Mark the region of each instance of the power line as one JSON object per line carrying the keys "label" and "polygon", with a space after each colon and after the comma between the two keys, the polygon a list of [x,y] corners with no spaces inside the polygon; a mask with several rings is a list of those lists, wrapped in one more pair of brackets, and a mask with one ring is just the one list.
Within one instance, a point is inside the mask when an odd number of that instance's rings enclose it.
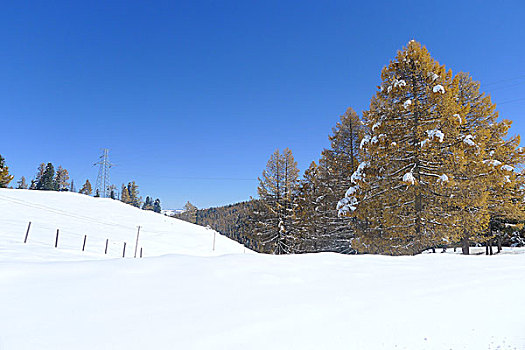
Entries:
{"label": "power line", "polygon": [[506,101],[499,103],[496,104],[498,105],[512,103],[525,100],[525,97],[520,97],[522,98],[519,98],[511,100]]}

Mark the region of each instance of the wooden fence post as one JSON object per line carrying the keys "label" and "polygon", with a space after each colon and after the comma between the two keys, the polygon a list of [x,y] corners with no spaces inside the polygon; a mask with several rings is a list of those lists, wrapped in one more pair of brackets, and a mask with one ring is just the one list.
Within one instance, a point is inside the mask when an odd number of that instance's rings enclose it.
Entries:
{"label": "wooden fence post", "polygon": [[108,247],[108,243],[109,239],[106,239],[105,252],[106,255],[107,253]]}
{"label": "wooden fence post", "polygon": [[127,242],[124,242],[123,247],[123,257],[122,255],[123,259],[125,257],[126,243]]}
{"label": "wooden fence post", "polygon": [[28,236],[30,230],[31,224],[31,222],[29,222],[25,237],[24,242],[25,243],[27,242]]}
{"label": "wooden fence post", "polygon": [[213,240],[213,251],[215,251],[216,234],[216,231],[214,231]]}
{"label": "wooden fence post", "polygon": [[140,230],[141,226],[138,226],[137,234],[136,239],[136,245],[135,247],[134,258],[138,257],[137,256],[137,252],[139,237]]}
{"label": "wooden fence post", "polygon": [[142,253],[143,249],[141,246],[140,251],[140,258],[142,258]]}
{"label": "wooden fence post", "polygon": [[55,244],[55,248],[57,248],[58,244],[59,233],[59,229],[57,229]]}
{"label": "wooden fence post", "polygon": [[84,238],[82,250],[83,252],[85,249],[86,242],[87,236],[88,235],[84,235]]}

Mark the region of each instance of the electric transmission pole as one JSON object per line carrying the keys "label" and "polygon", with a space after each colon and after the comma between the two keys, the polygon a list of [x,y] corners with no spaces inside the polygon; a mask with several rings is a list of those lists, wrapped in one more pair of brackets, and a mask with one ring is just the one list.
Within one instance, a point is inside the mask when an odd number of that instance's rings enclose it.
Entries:
{"label": "electric transmission pole", "polygon": [[103,149],[103,154],[99,158],[100,160],[94,164],[94,166],[99,165],[99,170],[96,185],[96,190],[98,190],[99,194],[103,199],[107,197],[108,188],[110,185],[110,178],[109,169],[114,165],[109,162],[109,149]]}

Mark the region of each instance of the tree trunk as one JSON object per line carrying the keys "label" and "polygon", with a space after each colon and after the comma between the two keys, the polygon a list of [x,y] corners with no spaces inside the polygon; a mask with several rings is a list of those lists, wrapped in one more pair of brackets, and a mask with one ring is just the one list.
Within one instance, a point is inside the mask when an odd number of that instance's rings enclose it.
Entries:
{"label": "tree trunk", "polygon": [[489,241],[488,239],[485,243],[486,253],[486,255],[489,255]]}
{"label": "tree trunk", "polygon": [[432,253],[436,253],[435,247],[432,247]]}
{"label": "tree trunk", "polygon": [[489,241],[489,251],[490,255],[493,255],[493,243],[491,238]]}
{"label": "tree trunk", "polygon": [[502,249],[502,241],[501,234],[498,234],[497,239],[497,243],[498,249],[497,253],[500,253]]}
{"label": "tree trunk", "polygon": [[462,241],[462,254],[465,255],[469,255],[469,239],[467,233],[465,233],[463,238]]}

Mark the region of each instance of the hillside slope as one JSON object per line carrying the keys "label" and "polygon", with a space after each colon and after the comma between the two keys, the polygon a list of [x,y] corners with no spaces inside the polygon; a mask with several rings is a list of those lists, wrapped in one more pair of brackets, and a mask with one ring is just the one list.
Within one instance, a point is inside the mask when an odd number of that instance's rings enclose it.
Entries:
{"label": "hillside slope", "polygon": [[[208,229],[149,211],[144,211],[115,200],[103,198],[95,198],[75,193],[64,192],[0,189],[0,260],[67,260],[111,258],[122,257],[124,241],[126,244],[126,257],[133,257],[137,231],[137,226],[141,226],[138,248],[143,248],[143,256],[148,257],[166,254],[183,254],[203,256],[245,252],[244,246]],[[27,245],[23,243],[29,221],[31,225]],[[54,248],[57,228],[59,231],[58,248]],[[81,251],[85,234],[87,236],[85,252]],[[108,253],[104,255],[106,239],[109,239]],[[212,249],[215,234],[215,250]]]}

